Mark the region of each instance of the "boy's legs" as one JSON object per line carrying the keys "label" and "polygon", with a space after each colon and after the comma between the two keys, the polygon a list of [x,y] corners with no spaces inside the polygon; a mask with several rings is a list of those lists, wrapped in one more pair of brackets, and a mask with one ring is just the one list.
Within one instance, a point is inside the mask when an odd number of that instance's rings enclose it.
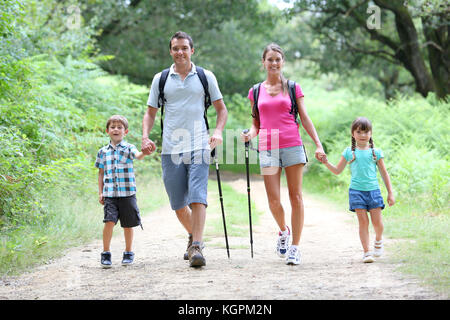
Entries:
{"label": "boy's legs", "polygon": [[362,246],[365,253],[369,251],[369,230],[368,228],[369,224],[369,220],[366,209],[355,209],[358,218],[359,226],[359,234]]}
{"label": "boy's legs", "polygon": [[125,242],[125,251],[128,252],[132,252],[132,245],[134,232],[133,228],[123,228],[124,232]]}
{"label": "boy's legs", "polygon": [[115,222],[111,221],[107,221],[104,223],[103,236],[103,251],[105,252],[110,251],[110,245],[112,237],[113,231],[115,224]]}

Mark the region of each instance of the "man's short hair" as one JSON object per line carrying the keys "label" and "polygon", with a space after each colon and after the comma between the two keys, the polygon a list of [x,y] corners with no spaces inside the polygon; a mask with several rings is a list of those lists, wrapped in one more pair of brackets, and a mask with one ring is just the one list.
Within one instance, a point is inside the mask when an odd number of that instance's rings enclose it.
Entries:
{"label": "man's short hair", "polygon": [[109,126],[114,122],[120,122],[124,126],[125,130],[128,129],[128,123],[127,119],[123,116],[119,115],[112,115],[108,120],[106,124],[106,129],[109,129]]}
{"label": "man's short hair", "polygon": [[171,41],[174,39],[186,39],[190,42],[189,43],[191,49],[194,47],[193,42],[193,41],[190,35],[185,32],[181,31],[177,31],[171,38],[169,44],[169,49],[171,49]]}

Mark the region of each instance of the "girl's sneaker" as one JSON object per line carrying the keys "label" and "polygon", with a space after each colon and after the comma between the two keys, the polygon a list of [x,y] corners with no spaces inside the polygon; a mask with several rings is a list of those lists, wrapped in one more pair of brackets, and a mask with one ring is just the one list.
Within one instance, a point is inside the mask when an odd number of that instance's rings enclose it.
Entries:
{"label": "girl's sneaker", "polygon": [[112,264],[111,259],[111,252],[106,251],[101,253],[101,266],[104,268],[111,268]]}
{"label": "girl's sneaker", "polygon": [[289,249],[286,260],[286,264],[289,265],[296,265],[300,264],[301,253],[300,252],[297,247],[298,246],[291,246]]}
{"label": "girl's sneaker", "polygon": [[366,252],[365,254],[364,252],[363,261],[365,263],[371,263],[375,261],[371,252]]}
{"label": "girl's sneaker", "polygon": [[375,241],[374,246],[374,256],[376,257],[380,257],[384,252],[383,240],[378,240],[380,241]]}
{"label": "girl's sneaker", "polygon": [[287,230],[285,232],[281,232],[280,230],[278,237],[276,250],[278,256],[283,258],[286,257],[286,254],[289,247],[290,231],[289,227],[287,226],[286,225]]}

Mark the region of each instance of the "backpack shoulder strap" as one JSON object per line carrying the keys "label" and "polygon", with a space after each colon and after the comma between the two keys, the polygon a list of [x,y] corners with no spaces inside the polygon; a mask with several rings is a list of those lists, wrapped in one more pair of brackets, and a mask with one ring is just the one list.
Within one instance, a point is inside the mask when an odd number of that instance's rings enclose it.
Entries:
{"label": "backpack shoulder strap", "polygon": [[290,115],[291,113],[294,117],[295,122],[298,124],[297,118],[298,112],[298,107],[296,97],[296,89],[295,91],[296,84],[294,81],[288,80],[288,88],[289,94],[291,101],[291,108]]}
{"label": "backpack shoulder strap", "polygon": [[253,86],[253,103],[254,101],[252,113],[255,117],[259,117],[258,102],[259,94],[261,83],[261,82],[254,85]]}
{"label": "backpack shoulder strap", "polygon": [[198,66],[196,66],[197,74],[201,82],[204,89],[205,95],[205,110],[207,110],[212,103],[211,100],[209,92],[208,82],[203,68]]}
{"label": "backpack shoulder strap", "polygon": [[170,69],[169,68],[162,70],[159,82],[159,91],[158,102],[158,106],[161,110],[161,115],[160,119],[161,127],[161,138],[163,134],[163,118],[164,108],[164,104],[166,100],[164,96],[164,87],[167,80]]}

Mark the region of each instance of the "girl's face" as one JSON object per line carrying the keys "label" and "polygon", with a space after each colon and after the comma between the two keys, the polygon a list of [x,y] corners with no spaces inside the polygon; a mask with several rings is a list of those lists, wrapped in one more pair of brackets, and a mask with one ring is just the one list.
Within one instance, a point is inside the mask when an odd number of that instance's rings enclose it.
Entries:
{"label": "girl's face", "polygon": [[263,65],[267,72],[269,74],[273,73],[274,74],[280,74],[283,66],[284,61],[281,53],[271,50],[266,53],[265,58],[264,60],[263,58]]}
{"label": "girl's face", "polygon": [[368,131],[361,130],[360,128],[355,128],[357,129],[352,132],[352,135],[355,139],[357,144],[363,146],[367,145],[372,135],[372,132],[368,130]]}

